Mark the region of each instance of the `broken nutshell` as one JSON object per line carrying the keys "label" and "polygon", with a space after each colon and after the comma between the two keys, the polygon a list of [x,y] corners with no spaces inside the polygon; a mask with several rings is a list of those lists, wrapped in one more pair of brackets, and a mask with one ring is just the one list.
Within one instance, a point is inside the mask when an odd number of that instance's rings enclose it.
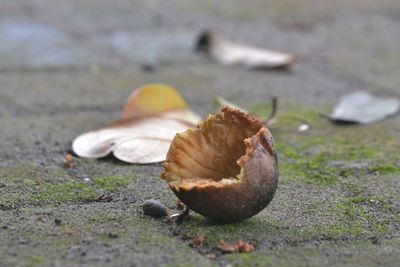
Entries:
{"label": "broken nutshell", "polygon": [[178,198],[192,210],[216,221],[227,222],[241,221],[258,213],[267,206],[272,199],[277,188],[279,171],[272,135],[260,120],[242,111],[225,106],[218,115],[211,115],[205,120],[200,122],[198,127],[176,135],[169,149],[164,167],[165,171],[161,175]]}

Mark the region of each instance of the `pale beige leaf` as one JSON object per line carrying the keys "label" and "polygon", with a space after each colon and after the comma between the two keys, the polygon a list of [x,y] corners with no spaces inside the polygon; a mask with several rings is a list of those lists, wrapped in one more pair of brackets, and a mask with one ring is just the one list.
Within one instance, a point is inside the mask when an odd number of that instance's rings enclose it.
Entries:
{"label": "pale beige leaf", "polygon": [[225,39],[215,33],[210,31],[207,31],[200,36],[197,45],[197,49],[205,52],[213,60],[223,65],[241,65],[250,69],[267,69],[286,68],[293,64],[294,60],[294,56],[292,55],[270,50],[239,44]]}
{"label": "pale beige leaf", "polygon": [[158,115],[160,116],[160,117],[172,119],[181,122],[190,126],[196,126],[197,124],[200,120],[201,119],[199,115],[188,109],[183,109],[178,111],[172,112],[166,112]]}
{"label": "pale beige leaf", "polygon": [[375,96],[366,91],[357,91],[352,93],[345,95],[334,109],[330,117],[331,121],[341,123],[347,123],[370,124],[394,115],[400,112],[400,100],[395,97],[383,97]]}
{"label": "pale beige leaf", "polygon": [[176,133],[184,131],[191,127],[196,126],[200,119],[200,117],[187,108],[186,102],[175,88],[169,86],[164,84],[147,84],[136,89],[129,97],[124,107],[122,116],[122,120],[115,122],[104,128],[86,133],[79,136],[75,139],[72,146],[74,151],[78,156],[90,158],[97,158],[105,156],[112,153],[119,159],[131,163],[150,163],[164,161],[170,144]]}
{"label": "pale beige leaf", "polygon": [[78,156],[90,158],[98,158],[103,157],[113,152],[116,157],[123,161],[134,163],[146,163],[159,162],[164,160],[170,144],[176,133],[184,131],[191,127],[195,126],[200,118],[190,110],[178,110],[150,116],[145,116],[118,121],[104,128],[83,134],[77,137],[74,141],[72,146],[74,151]]}
{"label": "pale beige leaf", "polygon": [[136,163],[143,164],[159,162],[165,161],[166,157],[170,144],[172,140],[168,139],[161,140],[149,138],[134,138],[120,143],[114,148],[113,152],[114,156],[122,161],[130,163]]}

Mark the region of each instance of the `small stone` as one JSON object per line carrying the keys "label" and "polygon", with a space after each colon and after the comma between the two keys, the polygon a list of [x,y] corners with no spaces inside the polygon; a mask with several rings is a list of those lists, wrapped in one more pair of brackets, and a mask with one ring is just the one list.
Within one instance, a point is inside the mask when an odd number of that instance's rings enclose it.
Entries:
{"label": "small stone", "polygon": [[167,210],[167,208],[162,203],[158,201],[153,199],[149,199],[144,202],[142,208],[145,215],[148,215],[155,218],[163,217],[168,215]]}
{"label": "small stone", "polygon": [[379,237],[378,236],[374,236],[370,238],[372,244],[379,244],[377,245],[381,244],[381,241]]}
{"label": "small stone", "polygon": [[83,181],[89,183],[87,182],[91,182],[91,179],[89,177],[85,177],[84,176]]}
{"label": "small stone", "polygon": [[31,240],[27,238],[20,238],[19,241],[20,244],[24,245],[29,244]]}
{"label": "small stone", "polygon": [[56,219],[55,217],[54,222],[57,226],[61,225],[62,221],[61,219],[57,218]]}
{"label": "small stone", "polygon": [[145,63],[141,65],[141,70],[144,72],[153,72],[157,70],[157,68],[155,64],[149,63]]}
{"label": "small stone", "polygon": [[308,124],[304,124],[306,123],[299,125],[297,129],[299,133],[300,132],[304,132],[309,130],[310,129],[310,125]]}
{"label": "small stone", "polygon": [[117,234],[109,232],[108,235],[109,238],[114,239],[118,238],[119,236]]}

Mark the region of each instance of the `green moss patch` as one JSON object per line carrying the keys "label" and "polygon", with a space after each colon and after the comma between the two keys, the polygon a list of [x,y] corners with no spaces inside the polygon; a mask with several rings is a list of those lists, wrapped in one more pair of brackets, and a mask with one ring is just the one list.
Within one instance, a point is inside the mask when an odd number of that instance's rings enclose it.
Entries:
{"label": "green moss patch", "polygon": [[[58,178],[53,182],[38,179],[33,173],[32,179],[27,176],[22,176],[18,178],[16,183],[12,183],[13,179],[7,186],[10,190],[3,193],[0,197],[0,210],[10,210],[27,205],[56,205],[66,203],[88,202],[93,200],[98,195],[103,192],[120,192],[128,190],[134,183],[136,179],[117,176],[111,176],[95,178],[94,177],[93,182],[87,182],[79,181],[68,178],[62,181]],[[14,170],[8,170],[11,172]]]}
{"label": "green moss patch", "polygon": [[[319,115],[320,111],[327,112],[329,110],[307,108],[289,103],[280,103],[277,113],[277,121],[269,127],[276,141],[276,146],[280,162],[281,178],[283,182],[292,180],[324,186],[345,185],[350,182],[349,177],[372,173],[387,174],[400,173],[395,146],[400,146],[400,140],[393,139],[385,129],[386,121],[376,124],[364,126],[343,126],[335,125]],[[250,110],[262,117],[268,117],[271,109],[271,102],[255,104]],[[297,132],[297,126],[301,124],[301,120],[311,123],[311,129],[306,132]]]}

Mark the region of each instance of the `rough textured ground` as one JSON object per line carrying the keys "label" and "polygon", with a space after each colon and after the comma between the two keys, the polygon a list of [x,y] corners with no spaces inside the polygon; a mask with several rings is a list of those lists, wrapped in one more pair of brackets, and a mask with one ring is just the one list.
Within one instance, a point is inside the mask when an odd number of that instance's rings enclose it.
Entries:
{"label": "rough textured ground", "polygon": [[[323,266],[398,266],[400,259],[400,130],[398,117],[368,126],[334,126],[318,116],[319,112],[329,113],[341,94],[362,88],[381,95],[400,95],[400,51],[400,6],[397,1],[348,0],[344,1],[289,0],[279,1],[132,1],[26,1],[0,0],[0,266],[9,266]],[[167,220],[155,220],[142,215],[141,204],[145,199],[156,198],[166,204],[172,213],[175,209],[175,197],[158,176],[162,168],[160,164],[141,166],[124,164],[111,158],[100,160],[76,159],[77,167],[66,170],[62,163],[74,137],[85,131],[97,128],[117,118],[125,99],[133,88],[145,83],[158,81],[168,83],[180,89],[194,110],[205,116],[212,110],[211,101],[217,94],[260,114],[268,114],[270,97],[274,95],[280,99],[279,115],[297,113],[313,122],[313,128],[305,133],[296,133],[294,122],[281,120],[271,128],[277,143],[281,172],[279,188],[270,206],[256,216],[240,223],[224,225],[214,224],[195,214],[178,227]],[[289,72],[266,72],[220,67],[193,53],[192,48],[194,37],[204,28],[214,28],[230,38],[257,45],[303,55],[304,59]],[[249,254],[222,255],[214,248],[219,240],[232,241],[244,239],[255,245],[255,251]],[[206,239],[203,247],[189,247],[189,239],[202,232]],[[113,201],[106,203],[92,202],[93,198],[102,193],[114,193]],[[142,71],[143,64],[154,66],[155,72]],[[216,259],[207,259],[206,254],[216,254]]]}

